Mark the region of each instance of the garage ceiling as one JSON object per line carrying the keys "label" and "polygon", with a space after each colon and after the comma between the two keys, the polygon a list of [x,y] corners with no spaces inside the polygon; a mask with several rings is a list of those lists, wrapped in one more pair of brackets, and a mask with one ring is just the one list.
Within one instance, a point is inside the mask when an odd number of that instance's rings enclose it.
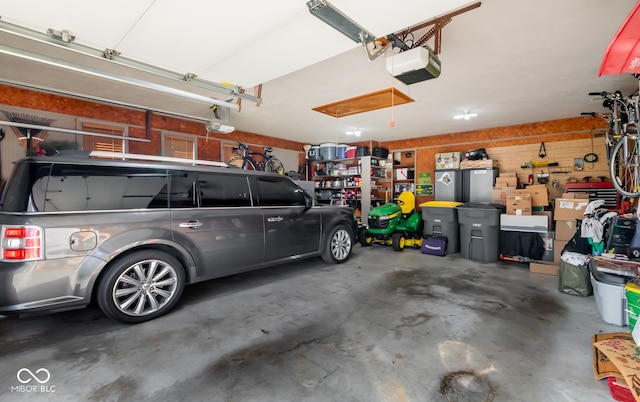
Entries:
{"label": "garage ceiling", "polygon": [[[629,75],[597,77],[597,71],[609,42],[635,4],[632,0],[483,0],[481,7],[457,16],[442,30],[441,77],[407,86],[388,74],[384,60],[394,54],[390,51],[370,62],[363,48],[309,13],[305,0],[205,2],[194,0],[112,0],[108,2],[12,0],[0,0],[0,20],[44,34],[49,29],[71,33],[75,43],[102,50],[114,49],[124,57],[175,72],[177,78],[191,72],[199,80],[239,85],[253,95],[255,85],[262,84],[262,105],[243,100],[241,110],[230,112],[231,124],[239,130],[310,143],[354,141],[343,133],[356,129],[363,132],[359,140],[385,141],[574,117],[585,111],[604,111],[600,104],[588,98],[587,92],[622,90],[626,95],[638,90],[638,80]],[[207,119],[213,116],[206,103],[25,59],[9,52],[0,52],[0,81],[138,105],[153,110]],[[416,0],[331,0],[333,5],[376,36],[391,34],[476,2],[461,0],[432,1]],[[231,97],[184,82],[143,72],[100,58],[77,54],[64,47],[55,47],[0,30],[0,49],[20,50],[120,75],[224,100]],[[397,88],[416,102],[339,118],[312,111],[315,107],[391,87]],[[466,110],[479,116],[469,120],[452,118]]]}

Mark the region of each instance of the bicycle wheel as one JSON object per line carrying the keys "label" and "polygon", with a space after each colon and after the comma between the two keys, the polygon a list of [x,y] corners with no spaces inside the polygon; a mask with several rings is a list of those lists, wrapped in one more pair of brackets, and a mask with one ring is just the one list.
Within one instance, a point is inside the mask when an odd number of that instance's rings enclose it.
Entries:
{"label": "bicycle wheel", "polygon": [[632,198],[640,197],[640,171],[639,166],[640,158],[638,146],[638,140],[625,135],[613,147],[611,160],[609,164],[612,183],[614,187],[621,195]]}
{"label": "bicycle wheel", "polygon": [[246,159],[239,157],[235,157],[230,160],[227,164],[232,167],[243,168],[246,170],[257,170],[254,163],[250,159]]}
{"label": "bicycle wheel", "polygon": [[265,167],[265,171],[268,172],[272,172],[280,174],[284,174],[284,168],[283,164],[278,158],[272,157],[266,162]]}

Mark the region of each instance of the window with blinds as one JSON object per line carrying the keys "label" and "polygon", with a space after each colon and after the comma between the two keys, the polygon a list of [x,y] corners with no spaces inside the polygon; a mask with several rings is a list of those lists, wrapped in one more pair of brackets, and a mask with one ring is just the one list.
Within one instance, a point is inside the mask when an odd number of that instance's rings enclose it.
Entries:
{"label": "window with blinds", "polygon": [[103,151],[123,153],[125,152],[124,127],[106,125],[97,123],[83,122],[82,125],[82,130],[99,134],[105,134],[123,137],[122,139],[85,135],[82,138],[82,144],[83,150],[96,151]]}
{"label": "window with blinds", "polygon": [[180,136],[169,134],[164,134],[163,146],[164,156],[188,159],[195,159],[195,141],[193,137]]}

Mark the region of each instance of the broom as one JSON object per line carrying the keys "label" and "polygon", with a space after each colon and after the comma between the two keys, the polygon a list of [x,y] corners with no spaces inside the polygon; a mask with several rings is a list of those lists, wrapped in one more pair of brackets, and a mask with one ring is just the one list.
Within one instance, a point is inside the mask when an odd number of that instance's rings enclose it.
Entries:
{"label": "broom", "polygon": [[[49,126],[56,120],[39,116],[30,115],[25,113],[19,113],[2,110],[8,120],[15,123],[19,123],[43,126]],[[33,137],[35,137],[43,131],[41,129],[17,127],[20,132],[26,139],[26,149],[27,155],[31,147],[31,142]]]}

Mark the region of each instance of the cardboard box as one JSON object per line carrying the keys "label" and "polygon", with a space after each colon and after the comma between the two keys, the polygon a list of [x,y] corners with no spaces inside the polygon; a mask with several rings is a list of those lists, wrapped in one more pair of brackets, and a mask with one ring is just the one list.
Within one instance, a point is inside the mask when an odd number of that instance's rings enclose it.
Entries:
{"label": "cardboard box", "polygon": [[545,216],[547,219],[547,223],[548,231],[555,231],[553,217],[553,212],[551,211],[534,211],[536,210],[532,211],[532,215]]}
{"label": "cardboard box", "polygon": [[507,196],[506,211],[507,215],[532,215],[531,202],[531,198],[529,194],[512,194]]}
{"label": "cardboard box", "polygon": [[502,214],[500,216],[500,230],[505,231],[528,232],[535,232],[544,234],[549,232],[548,223],[548,217],[543,215],[524,215]]}
{"label": "cardboard box", "polygon": [[572,192],[570,193],[562,193],[562,197],[560,198],[571,199],[589,199],[589,195],[588,193],[578,192]]}
{"label": "cardboard box", "polygon": [[504,177],[502,178],[511,177],[517,177],[517,174],[514,172],[501,172],[499,175],[499,177]]}
{"label": "cardboard box", "polygon": [[549,205],[548,195],[548,191],[546,185],[540,184],[538,185],[530,185],[523,189],[519,189],[515,191],[518,193],[529,193],[531,196],[532,206],[540,206],[544,207]]}
{"label": "cardboard box", "polygon": [[543,261],[538,261],[536,262],[531,262],[529,265],[530,272],[548,275],[553,275],[557,276],[558,274],[559,266],[554,263]]}
{"label": "cardboard box", "polygon": [[435,167],[436,170],[441,169],[459,169],[462,158],[462,152],[451,152],[449,153],[439,153],[435,155],[436,162]]}
{"label": "cardboard box", "polygon": [[583,218],[584,211],[589,203],[589,199],[577,199],[557,198],[555,202],[554,220],[563,220],[567,221],[572,220],[582,220]]}
{"label": "cardboard box", "polygon": [[496,178],[496,182],[495,186],[498,187],[517,187],[517,177],[503,177],[501,176]]}
{"label": "cardboard box", "polygon": [[577,222],[574,220],[570,221],[555,221],[555,240],[562,240],[567,241],[571,239],[575,235],[577,227]]}
{"label": "cardboard box", "polygon": [[497,161],[489,159],[485,159],[487,160],[464,160],[460,163],[460,167],[461,169],[484,168],[490,168],[497,167]]}
{"label": "cardboard box", "polygon": [[408,180],[408,173],[409,169],[407,168],[397,168],[399,169],[395,169],[395,179],[398,180]]}
{"label": "cardboard box", "polygon": [[515,192],[515,187],[494,187],[492,190],[492,201],[490,202],[497,204],[506,205],[507,196]]}
{"label": "cardboard box", "polygon": [[[559,240],[555,239],[554,242],[553,246],[554,250],[554,262],[558,264],[559,265],[561,261],[561,253],[568,241],[564,240]],[[557,231],[556,233],[556,238],[557,236]]]}

